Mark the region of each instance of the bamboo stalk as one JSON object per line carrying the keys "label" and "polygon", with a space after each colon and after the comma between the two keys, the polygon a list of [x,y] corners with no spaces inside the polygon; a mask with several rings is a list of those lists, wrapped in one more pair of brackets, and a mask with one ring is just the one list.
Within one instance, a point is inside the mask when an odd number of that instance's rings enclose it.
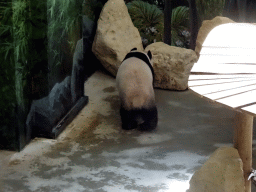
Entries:
{"label": "bamboo stalk", "polygon": [[248,177],[251,171],[252,165],[252,147],[253,127],[253,116],[245,113],[236,112],[235,117],[235,128],[234,143],[234,147],[237,149],[241,159],[242,158],[245,183],[245,192],[251,192],[251,183],[250,179],[248,182]]}

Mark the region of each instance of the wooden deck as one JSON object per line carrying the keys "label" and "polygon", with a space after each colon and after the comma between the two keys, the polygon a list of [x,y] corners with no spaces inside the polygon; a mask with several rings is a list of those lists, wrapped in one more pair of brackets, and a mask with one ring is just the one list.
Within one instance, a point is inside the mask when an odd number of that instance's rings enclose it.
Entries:
{"label": "wooden deck", "polygon": [[251,183],[247,179],[250,174],[252,166],[252,134],[253,116],[256,116],[256,26],[251,24],[237,23],[231,23],[218,26],[211,31],[203,44],[198,62],[193,65],[189,79],[188,85],[191,90],[203,97],[220,103],[237,111],[237,114],[235,118],[236,124],[235,130],[234,147],[238,149],[241,158],[243,162],[244,170],[246,192],[251,191]]}

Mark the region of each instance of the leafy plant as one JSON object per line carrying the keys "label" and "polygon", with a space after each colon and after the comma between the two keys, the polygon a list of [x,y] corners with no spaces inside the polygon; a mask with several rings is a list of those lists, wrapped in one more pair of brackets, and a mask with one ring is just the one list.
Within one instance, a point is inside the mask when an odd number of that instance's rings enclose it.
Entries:
{"label": "leafy plant", "polygon": [[180,6],[172,10],[172,23],[171,28],[172,32],[172,45],[177,45],[177,42],[182,42],[181,47],[186,43],[186,39],[183,38],[187,36],[182,34],[184,34],[184,31],[188,31],[189,27],[189,8],[185,6]]}
{"label": "leafy plant", "polygon": [[[163,14],[162,10],[157,7],[156,5],[152,5],[148,3],[138,0],[128,3],[127,6],[128,10],[131,18],[135,27],[137,27],[142,37],[146,38],[147,39],[152,43],[155,38],[157,41],[161,41],[162,39],[163,23]],[[154,27],[156,32],[157,33],[149,33],[149,29]]]}
{"label": "leafy plant", "polygon": [[[32,101],[32,94],[33,76],[36,75],[35,69],[39,71],[47,66],[46,59],[47,61],[47,51],[45,48],[47,18],[46,15],[46,1],[39,1],[17,0],[16,1],[8,0],[4,2],[0,2],[0,54],[1,60],[0,71],[0,99],[1,97],[0,106],[1,109],[0,114],[0,120],[3,124],[0,128],[7,127],[9,131],[15,132],[16,130],[10,128],[12,124],[14,114],[14,108],[19,108],[18,112],[19,120],[15,123],[19,126],[25,126],[25,121],[24,114],[27,113]],[[23,116],[19,116],[22,112]],[[43,42],[39,44],[38,42]]]}
{"label": "leafy plant", "polygon": [[[148,40],[148,44],[153,43],[155,39],[155,41],[163,41],[164,23],[164,15],[162,10],[155,5],[150,4],[139,0],[136,0],[126,4],[131,18],[135,27],[137,27],[139,31],[142,38]],[[184,30],[188,30],[189,14],[189,8],[184,6],[180,6],[172,10],[172,45],[177,45],[176,42],[179,41],[184,41],[184,37],[181,35]],[[185,46],[183,42],[181,46]]]}
{"label": "leafy plant", "polygon": [[[79,26],[82,19],[82,8],[83,0],[48,0],[48,13],[51,21],[49,27],[49,33],[50,37],[54,36],[56,40],[61,40],[59,39],[63,38],[66,33],[71,33],[71,37],[75,29]],[[60,34],[56,34],[57,31],[61,31],[61,33]]]}
{"label": "leafy plant", "polygon": [[[1,2],[0,35],[0,55],[1,59],[0,72],[1,70],[0,81],[1,86],[0,89],[0,99],[1,97],[0,106],[0,118],[1,124],[0,129],[1,139],[0,137],[1,142],[0,147],[8,146],[10,148],[15,148],[15,136],[16,130],[11,126],[14,116],[15,107],[17,104],[24,108],[24,103],[22,87],[23,86],[22,79],[23,73],[21,64],[24,59],[23,54],[27,49],[26,40],[24,37],[26,34],[26,26],[24,17],[25,13],[26,6],[20,1],[13,2],[9,1],[10,2]],[[22,22],[20,17],[18,16],[22,16]],[[19,38],[23,37],[23,40]]]}
{"label": "leafy plant", "polygon": [[[5,7],[2,7],[3,11],[3,16],[1,22],[0,30],[1,40],[1,47],[0,51],[1,55],[4,55],[3,63],[2,65],[5,69],[4,68],[5,73],[4,77],[6,78],[2,84],[5,85],[5,89],[2,89],[2,94],[8,97],[6,90],[14,89],[14,84],[10,85],[8,89],[7,79],[12,79],[15,84],[16,99],[18,104],[24,107],[23,98],[23,94],[21,88],[23,84],[22,81],[24,74],[24,69],[26,62],[27,64],[28,48],[29,26],[27,20],[28,9],[27,4],[23,1],[16,1],[11,4],[7,3]],[[8,111],[8,108],[5,108],[5,111]],[[15,97],[12,99],[15,100]]]}

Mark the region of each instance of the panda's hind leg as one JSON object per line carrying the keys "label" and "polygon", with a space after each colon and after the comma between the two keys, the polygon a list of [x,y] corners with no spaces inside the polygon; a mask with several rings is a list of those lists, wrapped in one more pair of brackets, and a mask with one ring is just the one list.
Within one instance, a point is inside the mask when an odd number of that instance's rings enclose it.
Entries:
{"label": "panda's hind leg", "polygon": [[155,106],[153,107],[152,107],[148,109],[144,109],[140,110],[142,111],[142,116],[144,120],[144,123],[140,124],[139,126],[139,130],[142,131],[150,131],[154,130],[157,126],[158,120],[158,114],[156,106]]}
{"label": "panda's hind leg", "polygon": [[126,130],[130,130],[135,128],[137,127],[137,123],[134,118],[134,114],[132,110],[131,111],[127,110],[126,110],[122,105],[120,109],[120,113],[122,124],[122,128]]}

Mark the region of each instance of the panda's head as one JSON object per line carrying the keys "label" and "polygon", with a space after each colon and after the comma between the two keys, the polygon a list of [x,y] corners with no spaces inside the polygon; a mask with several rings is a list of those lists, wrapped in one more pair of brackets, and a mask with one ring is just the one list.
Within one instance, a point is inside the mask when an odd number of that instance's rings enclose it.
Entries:
{"label": "panda's head", "polygon": [[132,57],[143,61],[146,63],[144,64],[147,64],[151,71],[153,76],[153,80],[154,78],[154,71],[152,61],[152,55],[150,49],[147,53],[143,52],[137,51],[137,48],[133,48],[126,56],[123,61],[127,59]]}
{"label": "panda's head", "polygon": [[[130,53],[137,53],[141,53],[147,56],[148,60],[152,66],[152,55],[150,49],[146,54],[145,52],[141,52],[137,51],[137,50],[136,46],[135,48],[131,49]],[[140,59],[141,59],[141,57],[137,57]],[[136,55],[139,56],[138,54]]]}

